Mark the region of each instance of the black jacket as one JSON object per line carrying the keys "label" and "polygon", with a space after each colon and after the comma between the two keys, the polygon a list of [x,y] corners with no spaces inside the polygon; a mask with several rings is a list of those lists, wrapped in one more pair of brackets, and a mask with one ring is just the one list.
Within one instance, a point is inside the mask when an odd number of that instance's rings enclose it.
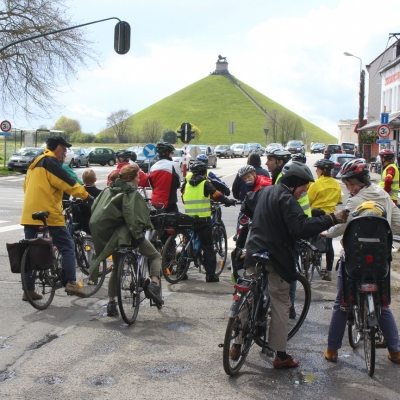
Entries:
{"label": "black jacket", "polygon": [[311,218],[306,215],[297,201],[288,188],[280,182],[280,184],[263,188],[256,192],[249,193],[242,206],[242,211],[252,218],[250,233],[246,245],[246,252],[245,267],[254,266],[252,255],[256,253],[268,251],[275,270],[281,278],[288,282],[292,281],[296,272],[295,266],[294,245],[296,239],[307,239],[331,227],[332,221],[329,215]]}

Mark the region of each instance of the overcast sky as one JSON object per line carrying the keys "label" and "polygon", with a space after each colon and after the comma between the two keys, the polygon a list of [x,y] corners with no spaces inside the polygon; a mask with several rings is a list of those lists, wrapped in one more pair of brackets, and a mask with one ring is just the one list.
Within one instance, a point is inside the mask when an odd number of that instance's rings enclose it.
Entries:
{"label": "overcast sky", "polygon": [[114,21],[108,21],[85,28],[97,52],[101,53],[99,66],[90,64],[88,69],[81,69],[69,87],[60,88],[64,93],[57,98],[63,106],[47,119],[31,120],[17,119],[11,121],[14,128],[36,128],[41,124],[50,128],[61,115],[78,120],[84,132],[96,133],[105,128],[107,115],[122,108],[136,113],[156,102],[205,77],[214,70],[218,54],[228,58],[230,73],[250,86],[337,137],[339,119],[358,118],[358,93],[360,62],[357,58],[343,56],[345,51],[361,57],[363,67],[375,59],[394,39],[389,40],[389,33],[400,32],[400,0],[196,0],[67,0],[72,18],[77,24],[114,16],[128,22],[131,27],[131,50],[125,55],[117,55],[113,49]]}

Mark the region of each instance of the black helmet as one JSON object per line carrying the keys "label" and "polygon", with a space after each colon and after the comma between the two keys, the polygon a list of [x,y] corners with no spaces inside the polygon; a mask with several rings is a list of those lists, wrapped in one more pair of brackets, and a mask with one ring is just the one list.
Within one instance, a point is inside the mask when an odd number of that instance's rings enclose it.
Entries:
{"label": "black helmet", "polygon": [[364,176],[369,175],[369,171],[368,167],[366,163],[363,159],[356,159],[358,158],[351,160],[343,164],[338,174],[337,173],[337,178],[361,178]]}
{"label": "black helmet", "polygon": [[116,156],[119,160],[123,162],[127,162],[129,161],[132,154],[132,152],[127,150],[120,150],[116,152]]}
{"label": "black helmet", "polygon": [[291,153],[288,151],[284,149],[276,148],[274,148],[267,153],[266,154],[267,157],[273,157],[277,159],[278,160],[283,160],[285,164],[286,163],[291,159]]}
{"label": "black helmet", "polygon": [[173,145],[168,142],[158,142],[156,146],[156,149],[159,154],[170,153],[174,151],[175,149]]}
{"label": "black helmet", "polygon": [[298,187],[314,181],[313,175],[307,165],[297,161],[293,161],[285,165],[282,170],[282,177],[280,181],[281,182],[290,187]]}
{"label": "black helmet", "polygon": [[195,161],[195,162],[191,164],[190,169],[191,172],[193,172],[193,174],[204,175],[207,173],[207,165],[203,162],[199,161]]}
{"label": "black helmet", "polygon": [[322,170],[325,169],[329,170],[333,168],[334,166],[334,162],[328,159],[319,159],[314,165],[314,167],[316,167]]}
{"label": "black helmet", "polygon": [[238,170],[238,174],[241,178],[242,177],[247,174],[253,172],[255,173],[256,171],[254,166],[250,165],[247,165],[242,167]]}
{"label": "black helmet", "polygon": [[291,161],[296,161],[304,163],[306,163],[307,159],[305,154],[301,153],[295,153],[297,154],[293,154],[291,158],[293,160]]}

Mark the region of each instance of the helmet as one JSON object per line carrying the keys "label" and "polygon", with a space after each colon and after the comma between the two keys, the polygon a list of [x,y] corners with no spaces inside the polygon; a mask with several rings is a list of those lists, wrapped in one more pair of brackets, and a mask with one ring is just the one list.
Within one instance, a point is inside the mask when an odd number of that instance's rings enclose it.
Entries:
{"label": "helmet", "polygon": [[238,170],[238,174],[241,178],[242,177],[247,174],[253,172],[255,173],[256,170],[255,170],[254,166],[250,165],[246,165],[242,167]]}
{"label": "helmet", "polygon": [[156,149],[159,154],[161,154],[169,152],[173,152],[175,149],[173,145],[168,142],[158,142],[156,146]]}
{"label": "helmet", "polygon": [[304,163],[306,163],[307,158],[306,158],[305,154],[301,153],[296,153],[291,156],[292,161],[296,161]]}
{"label": "helmet", "polygon": [[337,178],[356,178],[364,176],[369,174],[369,170],[365,160],[361,159],[353,159],[343,164],[338,174],[337,173]]}
{"label": "helmet", "polygon": [[319,159],[314,165],[314,167],[316,167],[322,170],[323,169],[327,169],[329,170],[333,168],[334,166],[334,162],[328,159]]}
{"label": "helmet", "polygon": [[129,161],[132,153],[131,151],[124,150],[120,150],[116,152],[116,157],[121,161],[125,162]]}
{"label": "helmet", "polygon": [[278,160],[283,160],[285,164],[286,163],[291,159],[291,153],[288,151],[284,149],[276,148],[274,148],[267,153],[266,154],[267,157],[273,157],[277,159]]}
{"label": "helmet", "polygon": [[285,182],[290,186],[301,186],[305,184],[310,182],[314,182],[314,178],[308,166],[300,162],[296,161],[292,161],[292,162],[285,165],[282,170],[282,176],[281,180]]}
{"label": "helmet", "polygon": [[195,160],[200,161],[206,164],[207,166],[208,164],[208,157],[206,156],[207,155],[201,154],[195,158],[197,159]]}
{"label": "helmet", "polygon": [[387,214],[385,208],[380,204],[376,202],[372,201],[366,201],[360,204],[359,204],[355,210],[352,215],[355,217],[360,216],[377,216],[386,218]]}
{"label": "helmet", "polygon": [[195,161],[195,162],[191,164],[190,169],[191,173],[192,171],[194,175],[195,174],[203,175],[207,173],[207,164],[204,163],[200,161]]}
{"label": "helmet", "polygon": [[380,152],[378,153],[381,158],[388,159],[393,159],[394,157],[394,152],[392,150],[388,149],[384,149]]}

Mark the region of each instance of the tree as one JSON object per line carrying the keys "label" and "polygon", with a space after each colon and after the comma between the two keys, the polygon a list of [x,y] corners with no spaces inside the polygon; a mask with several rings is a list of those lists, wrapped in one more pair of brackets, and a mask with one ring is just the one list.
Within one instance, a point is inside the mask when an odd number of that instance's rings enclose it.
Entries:
{"label": "tree", "polygon": [[[80,65],[86,66],[85,60],[90,59],[95,60],[96,55],[90,47],[91,42],[85,39],[85,30],[79,28],[23,42],[12,46],[0,53],[0,70],[1,104],[0,108],[6,115],[12,111],[15,115],[24,113],[27,117],[40,114],[48,115],[58,104],[56,100],[59,87],[68,84],[69,80],[76,72]],[[0,0],[0,47],[24,38],[64,28],[75,25],[68,16],[66,12],[65,0]]]}
{"label": "tree", "polygon": [[172,128],[167,128],[162,134],[161,138],[163,139],[161,140],[168,142],[172,144],[176,144],[177,140],[177,136],[176,132],[171,129]]}
{"label": "tree", "polygon": [[153,121],[146,120],[142,128],[142,135],[145,142],[154,143],[158,141],[161,135],[161,130],[162,130],[160,121],[156,120],[151,120]]}
{"label": "tree", "polygon": [[107,118],[107,127],[114,135],[119,143],[127,143],[130,134],[132,129],[133,119],[129,117],[134,115],[127,110],[121,110],[111,113]]}
{"label": "tree", "polygon": [[94,142],[95,136],[94,134],[90,134],[79,132],[75,132],[71,134],[69,140],[73,143],[90,143]]}
{"label": "tree", "polygon": [[81,132],[81,126],[78,120],[68,118],[64,116],[61,116],[56,122],[52,128],[50,129],[64,131],[64,135],[66,139],[69,139],[72,134],[76,132]]}

